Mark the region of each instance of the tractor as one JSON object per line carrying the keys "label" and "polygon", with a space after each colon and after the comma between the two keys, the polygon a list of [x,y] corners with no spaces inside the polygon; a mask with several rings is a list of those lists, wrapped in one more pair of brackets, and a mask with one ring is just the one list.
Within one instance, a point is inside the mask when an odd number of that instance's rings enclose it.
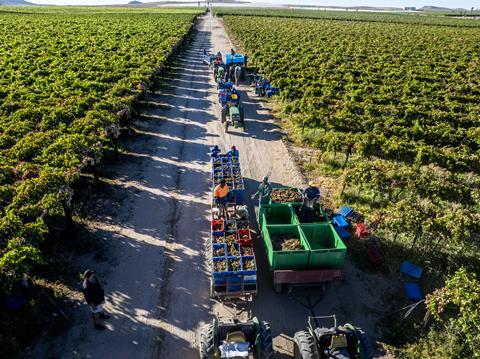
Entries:
{"label": "tractor", "polygon": [[228,132],[229,126],[232,126],[236,128],[241,127],[243,131],[245,131],[245,127],[244,116],[243,108],[239,105],[231,105],[227,107],[226,111],[228,111],[228,112],[225,116],[225,120],[223,120],[224,112],[222,108],[222,122],[224,122],[225,126],[225,131]]}
{"label": "tractor", "polygon": [[221,359],[225,358],[252,359],[273,359],[273,354],[272,337],[269,324],[254,317],[253,319],[243,322],[237,319],[220,321],[218,318],[214,318],[212,322],[204,326],[201,331],[200,338],[200,359]]}
{"label": "tractor", "polygon": [[[348,323],[338,327],[335,315],[323,317],[309,317],[307,331],[300,331],[294,334],[294,359],[327,359],[331,358],[340,359],[373,359],[373,352],[367,337],[363,330]],[[318,326],[318,321],[327,319],[328,318],[333,318],[334,323],[333,327],[322,327]]]}

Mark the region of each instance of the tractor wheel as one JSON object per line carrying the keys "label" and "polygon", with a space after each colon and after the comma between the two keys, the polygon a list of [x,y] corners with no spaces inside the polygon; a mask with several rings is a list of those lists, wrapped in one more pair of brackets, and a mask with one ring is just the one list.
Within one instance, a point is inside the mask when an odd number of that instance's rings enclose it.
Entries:
{"label": "tractor wheel", "polygon": [[225,123],[227,115],[227,113],[226,109],[222,107],[221,112],[221,122],[224,123]]}
{"label": "tractor wheel", "polygon": [[275,293],[280,294],[282,293],[283,289],[283,284],[281,283],[274,283],[273,285]]}
{"label": "tractor wheel", "polygon": [[261,348],[260,349],[260,359],[272,359],[274,354],[273,349],[272,336],[270,326],[268,322],[264,321],[263,321],[259,323],[260,344]]}
{"label": "tractor wheel", "polygon": [[226,121],[225,122],[225,132],[228,133],[229,124],[228,120]]}
{"label": "tractor wheel", "polygon": [[359,344],[359,351],[360,349],[359,357],[363,359],[373,359],[374,355],[373,354],[373,349],[367,336],[365,332],[360,328],[358,328],[348,323],[344,326],[355,331],[358,338]]}
{"label": "tractor wheel", "polygon": [[308,332],[304,331],[300,331],[294,334],[294,359],[319,359],[319,357],[316,349],[314,339]]}
{"label": "tractor wheel", "polygon": [[200,359],[214,359],[215,347],[214,332],[214,328],[213,324],[208,324],[203,327],[201,331],[200,338]]}
{"label": "tractor wheel", "polygon": [[243,129],[244,131],[245,129],[244,112],[243,107],[239,106],[240,122]]}

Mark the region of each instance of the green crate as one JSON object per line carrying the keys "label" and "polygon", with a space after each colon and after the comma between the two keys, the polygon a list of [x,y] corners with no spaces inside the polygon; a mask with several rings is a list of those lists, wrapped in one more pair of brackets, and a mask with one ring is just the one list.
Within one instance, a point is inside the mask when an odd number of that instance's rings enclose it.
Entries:
{"label": "green crate", "polygon": [[298,219],[291,206],[287,204],[273,204],[269,205],[262,205],[260,209],[259,216],[259,225],[261,228],[264,224],[269,226],[274,225],[286,225],[299,224]]}
{"label": "green crate", "polygon": [[303,225],[299,225],[311,249],[310,252],[308,266],[310,268],[343,268],[347,249],[345,245],[335,230],[332,224],[307,224]]}
{"label": "green crate", "polygon": [[[286,189],[290,188],[297,191],[300,195],[302,194],[302,190],[298,188],[292,187],[277,187],[272,189],[272,194],[277,190],[282,189]],[[271,200],[270,198],[270,204],[274,204],[291,203],[302,203],[301,201],[299,202],[273,202],[272,198]]]}
{"label": "green crate", "polygon": [[[262,229],[262,233],[270,268],[270,270],[291,269],[306,269],[308,265],[310,247],[298,225],[278,226],[270,226],[264,225]],[[288,234],[295,238],[299,238],[304,249],[296,251],[278,251],[274,250],[272,240],[276,235]]]}
{"label": "green crate", "polygon": [[298,223],[300,224],[304,224],[317,223],[315,224],[324,223],[330,223],[330,220],[326,214],[323,208],[317,203],[315,207],[315,214],[318,218],[318,220],[307,221],[303,220],[301,215],[299,211],[302,206],[302,204],[300,204],[292,203],[291,206],[298,219]]}

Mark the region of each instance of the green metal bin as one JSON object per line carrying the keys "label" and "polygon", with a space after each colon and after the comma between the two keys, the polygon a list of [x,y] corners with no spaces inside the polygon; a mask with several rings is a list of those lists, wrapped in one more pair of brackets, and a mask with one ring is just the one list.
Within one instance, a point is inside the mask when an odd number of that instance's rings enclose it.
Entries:
{"label": "green metal bin", "polygon": [[[262,233],[270,268],[270,270],[293,269],[306,269],[308,265],[310,247],[304,235],[299,226],[295,225],[281,226],[270,226],[264,225],[262,228]],[[278,235],[288,235],[299,239],[304,249],[295,251],[278,251],[274,249],[272,241]]]}
{"label": "green metal bin", "polygon": [[310,251],[308,265],[309,268],[343,268],[347,249],[345,245],[335,230],[332,224],[309,224],[299,225],[309,245]]}
{"label": "green metal bin", "polygon": [[300,224],[304,224],[317,223],[315,224],[324,223],[330,223],[330,220],[326,214],[323,208],[318,203],[315,207],[315,211],[314,212],[317,219],[313,220],[305,221],[302,217],[300,210],[302,206],[302,204],[292,203],[291,206],[298,219],[298,223]]}
{"label": "green metal bin", "polygon": [[262,205],[259,210],[259,226],[263,228],[264,224],[269,226],[274,225],[286,225],[299,224],[298,219],[290,204],[272,204],[268,205]]}

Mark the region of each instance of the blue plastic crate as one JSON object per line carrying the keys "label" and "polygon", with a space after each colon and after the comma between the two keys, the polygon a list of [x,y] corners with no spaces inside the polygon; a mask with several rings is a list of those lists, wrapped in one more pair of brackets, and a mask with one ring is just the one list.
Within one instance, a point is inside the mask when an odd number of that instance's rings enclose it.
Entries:
{"label": "blue plastic crate", "polygon": [[212,270],[213,278],[215,279],[224,278],[228,275],[228,271],[220,272],[215,271],[215,263],[218,261],[226,261],[226,257],[216,257],[212,258]]}
{"label": "blue plastic crate", "polygon": [[228,202],[232,203],[236,203],[238,205],[243,205],[244,203],[244,194],[245,190],[243,189],[234,189],[230,191],[228,197]]}
{"label": "blue plastic crate", "polygon": [[[257,269],[256,265],[255,258],[254,256],[242,256],[242,272],[241,270],[242,275],[246,276],[255,275],[257,274]],[[255,269],[253,270],[248,270],[244,269],[244,261],[248,260],[252,260],[252,258],[255,264]]]}
{"label": "blue plastic crate", "polygon": [[338,216],[333,217],[333,221],[336,226],[344,228],[347,227],[349,227],[349,224],[347,220],[344,216],[340,215],[336,215]]}
{"label": "blue plastic crate", "polygon": [[346,240],[350,238],[351,238],[351,234],[346,229],[342,227],[338,227],[334,226],[334,228],[342,240]]}
{"label": "blue plastic crate", "polygon": [[[224,243],[213,243],[212,246],[212,258],[226,257],[226,252],[227,254],[226,248],[226,244]],[[222,248],[224,248],[224,254],[223,256],[219,256],[215,254],[215,251]]]}
{"label": "blue plastic crate", "polygon": [[422,276],[423,268],[412,263],[406,260],[402,264],[400,270],[400,272],[409,276],[413,278],[418,279]]}
{"label": "blue plastic crate", "polygon": [[339,214],[345,217],[348,217],[353,211],[352,207],[344,206],[340,208],[338,212]]}
{"label": "blue plastic crate", "polygon": [[212,238],[211,236],[212,242],[212,244],[214,244],[214,240],[213,236],[223,237],[223,241],[225,241],[225,234],[222,230],[222,232],[212,232]]}
{"label": "blue plastic crate", "polygon": [[405,283],[404,286],[405,293],[408,299],[414,302],[422,301],[423,297],[418,283]]}
{"label": "blue plastic crate", "polygon": [[[237,251],[237,253],[240,253],[240,248],[239,244],[235,243],[233,245]],[[226,251],[228,257],[234,256],[234,254],[230,253],[229,250],[230,247],[228,246],[226,247],[227,251],[227,253]]]}

